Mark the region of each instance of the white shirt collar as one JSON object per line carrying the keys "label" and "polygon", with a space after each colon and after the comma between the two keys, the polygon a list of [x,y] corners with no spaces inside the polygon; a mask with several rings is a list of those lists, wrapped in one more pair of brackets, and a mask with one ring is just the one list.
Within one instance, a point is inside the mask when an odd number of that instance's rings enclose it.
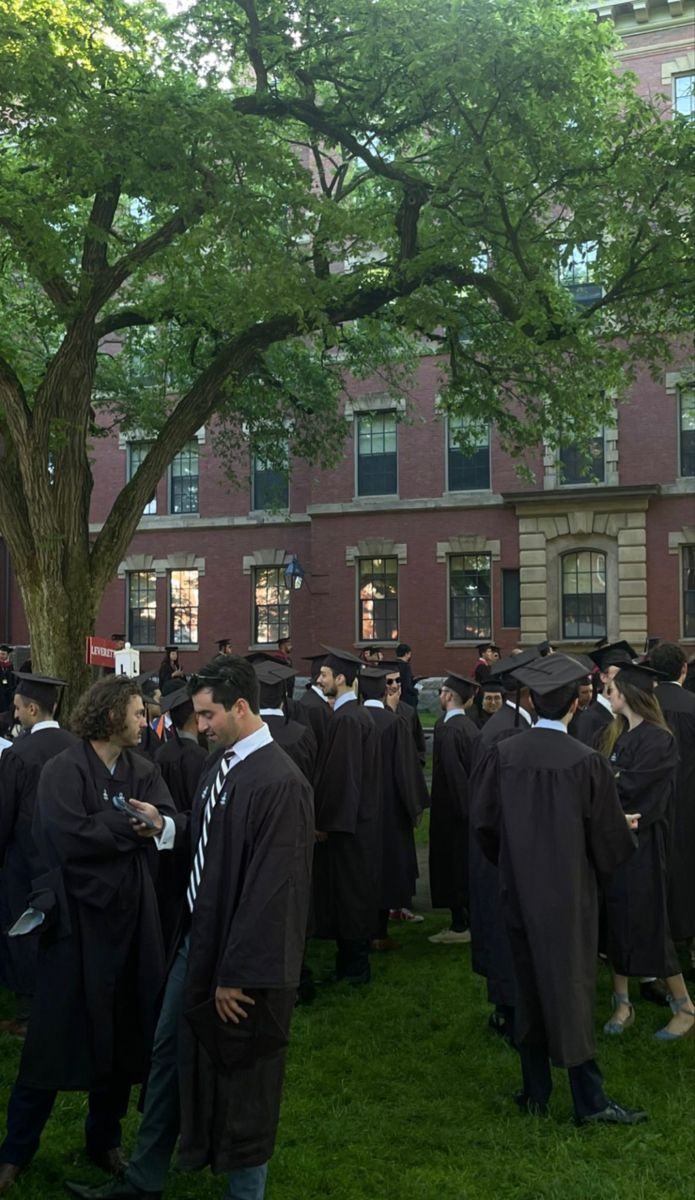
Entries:
{"label": "white shirt collar", "polygon": [[680,680],[663,680],[659,682],[659,687],[669,683],[675,686],[682,687],[683,685]]}
{"label": "white shirt collar", "polygon": [[448,722],[452,718],[458,716],[465,716],[466,714],[465,709],[454,708],[456,709],[451,709],[445,714],[444,719],[444,723]]}
{"label": "white shirt collar", "polygon": [[368,699],[363,702],[363,707],[372,707],[384,709],[384,705],[382,701],[374,699]]}
{"label": "white shirt collar", "polygon": [[317,694],[323,701],[327,703],[327,697],[321,688],[315,684],[311,684],[311,690]]}
{"label": "white shirt collar", "polygon": [[241,760],[245,759],[259,749],[267,745],[272,744],[273,740],[267,725],[263,723],[260,729],[248,736],[236,742],[233,747],[228,748],[227,753]]}
{"label": "white shirt collar", "polygon": [[351,701],[356,701],[356,697],[353,691],[349,691],[336,698],[333,708],[335,713],[342,705]]}
{"label": "white shirt collar", "polygon": [[598,703],[604,706],[610,713],[613,718],[616,714],[613,712],[612,707],[606,697],[601,693],[597,693],[596,699]]}
{"label": "white shirt collar", "polygon": [[523,717],[529,726],[533,724],[531,716],[523,707],[519,706],[518,710],[516,704],[512,701],[506,699],[505,704],[509,706],[516,714],[517,710]]}
{"label": "white shirt collar", "polygon": [[537,730],[542,728],[555,730],[559,732],[566,733],[568,732],[566,725],[561,721],[552,720],[540,717],[533,728]]}
{"label": "white shirt collar", "polygon": [[35,723],[31,728],[31,733],[50,728],[60,728],[59,723],[53,720],[47,720]]}

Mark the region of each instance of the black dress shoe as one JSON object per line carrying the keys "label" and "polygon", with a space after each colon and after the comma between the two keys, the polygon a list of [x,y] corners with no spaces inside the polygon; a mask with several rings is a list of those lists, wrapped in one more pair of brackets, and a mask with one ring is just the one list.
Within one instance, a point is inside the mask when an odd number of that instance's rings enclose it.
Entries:
{"label": "black dress shoe", "polygon": [[79,1197],[83,1200],[162,1200],[162,1192],[147,1192],[140,1189],[123,1179],[112,1179],[104,1184],[95,1186],[82,1184],[70,1181],[65,1181],[65,1187],[71,1194]]}
{"label": "black dress shoe", "polygon": [[668,989],[662,980],[657,979],[650,981],[640,983],[640,994],[643,999],[663,1007],[669,1007],[669,993]]}
{"label": "black dress shoe", "polygon": [[588,1124],[603,1124],[626,1125],[630,1126],[639,1124],[648,1120],[648,1114],[643,1110],[633,1110],[622,1106],[612,1100],[608,1100],[606,1107],[596,1113],[577,1118],[577,1124],[581,1125]]}
{"label": "black dress shoe", "polygon": [[110,1174],[120,1179],[123,1175],[128,1165],[128,1161],[119,1146],[108,1150],[98,1151],[93,1150],[87,1147],[87,1156],[91,1162],[106,1173]]}
{"label": "black dress shoe", "polygon": [[530,1098],[522,1091],[518,1091],[514,1096],[514,1100],[521,1113],[525,1115],[530,1115],[538,1117],[544,1117],[548,1116],[548,1107]]}

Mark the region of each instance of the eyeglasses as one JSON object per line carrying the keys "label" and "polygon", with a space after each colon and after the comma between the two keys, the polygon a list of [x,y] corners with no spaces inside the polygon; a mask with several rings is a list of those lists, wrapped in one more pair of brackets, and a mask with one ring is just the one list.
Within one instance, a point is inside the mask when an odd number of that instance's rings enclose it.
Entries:
{"label": "eyeglasses", "polygon": [[203,688],[211,688],[217,683],[222,683],[229,682],[229,677],[221,674],[204,674],[192,674],[189,678],[189,689],[192,693]]}
{"label": "eyeglasses", "polygon": [[390,679],[386,678],[386,685],[390,687],[401,687],[401,682],[400,678]]}

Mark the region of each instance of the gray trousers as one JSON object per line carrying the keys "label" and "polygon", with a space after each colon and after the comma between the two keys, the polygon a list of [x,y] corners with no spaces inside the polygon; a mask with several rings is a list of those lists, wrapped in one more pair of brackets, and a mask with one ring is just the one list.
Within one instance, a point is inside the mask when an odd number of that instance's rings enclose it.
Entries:
{"label": "gray trousers", "polygon": [[[144,1111],[136,1142],[125,1177],[129,1183],[145,1192],[163,1191],[170,1162],[174,1152],[180,1129],[178,1060],[178,1036],[188,955],[188,937],[182,942],[168,977],[153,1046],[151,1066],[146,1089]],[[263,1200],[268,1166],[266,1162],[260,1166],[235,1169],[228,1174],[229,1185],[224,1200]]]}

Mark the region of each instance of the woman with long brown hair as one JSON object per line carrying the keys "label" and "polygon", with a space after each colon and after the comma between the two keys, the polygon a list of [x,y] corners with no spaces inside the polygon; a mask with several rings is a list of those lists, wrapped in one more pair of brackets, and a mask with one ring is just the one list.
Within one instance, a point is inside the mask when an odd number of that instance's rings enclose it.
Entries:
{"label": "woman with long brown hair", "polygon": [[616,870],[605,885],[608,955],[614,975],[613,1015],[603,1028],[607,1034],[620,1034],[634,1022],[634,1010],[629,998],[629,976],[655,976],[665,979],[670,995],[672,1021],[655,1035],[661,1041],[675,1041],[695,1032],[695,1009],[686,988],[669,927],[667,908],[667,852],[678,758],[676,743],[652,692],[657,673],[643,666],[625,665],[610,682],[606,693],[616,717],[605,730],[599,748],[613,767],[618,792],[625,811],[639,815],[637,830],[638,847],[635,855]]}

